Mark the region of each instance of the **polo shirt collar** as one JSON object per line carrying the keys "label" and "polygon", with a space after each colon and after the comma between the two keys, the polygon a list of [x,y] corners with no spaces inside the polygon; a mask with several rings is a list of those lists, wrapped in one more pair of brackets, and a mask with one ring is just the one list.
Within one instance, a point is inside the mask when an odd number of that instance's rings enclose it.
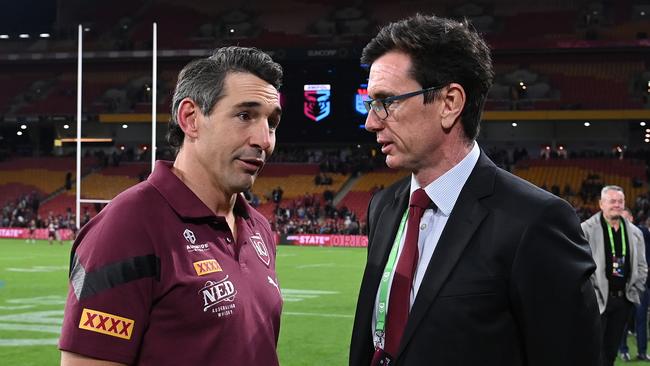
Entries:
{"label": "polo shirt collar", "polygon": [[[425,191],[432,201],[438,208],[439,212],[446,216],[450,215],[463,187],[475,166],[480,156],[480,150],[476,141],[469,153],[456,165],[425,187]],[[416,180],[414,175],[411,176],[410,194],[420,187]]]}
{"label": "polo shirt collar", "polygon": [[[171,171],[174,162],[168,161],[157,160],[153,171],[147,180],[163,197],[177,214],[184,218],[215,218],[216,216],[196,195],[182,180]],[[250,206],[241,193],[237,195],[234,210],[235,215],[248,219],[250,216]]]}

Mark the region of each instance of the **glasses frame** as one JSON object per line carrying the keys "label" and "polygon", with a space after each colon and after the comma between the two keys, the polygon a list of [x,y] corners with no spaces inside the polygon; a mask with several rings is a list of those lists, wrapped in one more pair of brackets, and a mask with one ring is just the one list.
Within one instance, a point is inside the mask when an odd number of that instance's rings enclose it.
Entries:
{"label": "glasses frame", "polygon": [[[437,86],[421,89],[421,90],[384,98],[379,98],[371,99],[363,101],[364,106],[369,114],[372,110],[382,121],[389,117],[388,108],[393,102],[406,99],[422,94],[432,91],[438,90],[447,85],[443,85]],[[384,117],[381,116],[380,113],[383,109]]]}

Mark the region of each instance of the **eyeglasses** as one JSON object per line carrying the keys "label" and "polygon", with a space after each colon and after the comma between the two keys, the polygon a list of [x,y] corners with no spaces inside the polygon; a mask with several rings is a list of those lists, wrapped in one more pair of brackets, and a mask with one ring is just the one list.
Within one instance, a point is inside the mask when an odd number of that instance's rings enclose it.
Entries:
{"label": "eyeglasses", "polygon": [[423,89],[418,91],[408,93],[400,95],[392,96],[384,98],[379,98],[363,101],[363,103],[367,112],[373,111],[382,121],[388,117],[388,108],[393,102],[409,98],[432,91],[440,89],[446,85],[442,85]]}

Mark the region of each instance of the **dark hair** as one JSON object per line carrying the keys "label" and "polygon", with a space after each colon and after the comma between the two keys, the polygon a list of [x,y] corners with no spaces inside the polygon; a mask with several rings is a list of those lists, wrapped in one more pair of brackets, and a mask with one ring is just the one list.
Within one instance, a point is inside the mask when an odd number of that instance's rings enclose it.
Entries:
{"label": "dark hair", "polygon": [[238,72],[250,73],[269,83],[279,90],[282,82],[283,72],[282,67],[271,59],[269,55],[255,48],[251,48],[231,46],[217,49],[210,57],[195,60],[190,62],[180,71],[174,93],[172,103],[171,118],[167,135],[167,142],[177,151],[183,145],[184,133],[178,123],[178,112],[181,101],[185,98],[189,98],[196,102],[204,115],[209,115],[218,101],[223,97],[224,80],[229,73]]}
{"label": "dark hair", "polygon": [[[461,115],[461,120],[466,137],[472,140],[478,135],[482,109],[494,76],[490,51],[485,41],[465,19],[461,22],[450,19],[418,14],[409,18],[388,24],[382,28],[363,50],[361,62],[370,65],[380,57],[391,51],[399,51],[408,54],[412,61],[411,76],[424,88],[448,84],[454,82],[463,86],[467,99]],[[424,96],[425,104],[434,101],[436,93],[431,91]]]}

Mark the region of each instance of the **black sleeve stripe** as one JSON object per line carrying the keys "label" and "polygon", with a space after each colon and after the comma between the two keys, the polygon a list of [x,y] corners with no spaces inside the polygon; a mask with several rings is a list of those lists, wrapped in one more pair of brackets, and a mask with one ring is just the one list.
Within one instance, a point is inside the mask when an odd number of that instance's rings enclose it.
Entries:
{"label": "black sleeve stripe", "polygon": [[144,256],[131,257],[122,261],[113,263],[97,269],[91,272],[86,272],[75,253],[72,260],[70,278],[71,285],[78,300],[81,300],[117,286],[123,284],[143,278],[152,277],[159,281],[160,279],[160,259],[152,254]]}

